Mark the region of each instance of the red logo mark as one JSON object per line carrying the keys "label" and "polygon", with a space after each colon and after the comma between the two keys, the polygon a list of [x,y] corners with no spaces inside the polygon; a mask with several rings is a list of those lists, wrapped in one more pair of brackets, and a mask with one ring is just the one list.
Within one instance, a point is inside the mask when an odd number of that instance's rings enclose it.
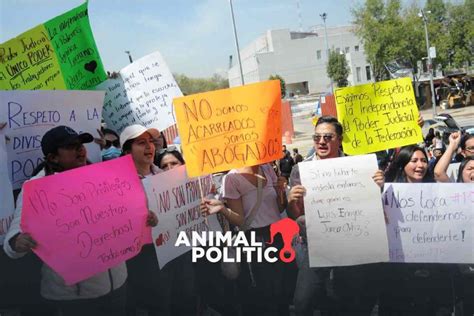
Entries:
{"label": "red logo mark", "polygon": [[[295,251],[292,247],[292,241],[295,235],[299,234],[300,229],[298,225],[295,221],[288,218],[283,219],[270,225],[270,241],[266,244],[272,244],[274,240],[274,236],[278,233],[280,233],[282,237],[283,241],[283,248],[281,249],[279,254],[280,260],[286,263],[292,262],[295,258]],[[288,259],[285,255],[289,255]]]}

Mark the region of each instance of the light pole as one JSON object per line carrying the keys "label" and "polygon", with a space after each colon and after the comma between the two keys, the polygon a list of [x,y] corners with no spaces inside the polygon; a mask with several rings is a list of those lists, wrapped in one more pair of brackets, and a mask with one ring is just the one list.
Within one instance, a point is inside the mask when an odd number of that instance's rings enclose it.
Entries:
{"label": "light pole", "polygon": [[[418,16],[423,19],[425,34],[425,38],[427,54],[428,62],[428,68],[430,81],[430,85],[432,101],[433,119],[436,115],[436,103],[434,87],[433,78],[433,71],[432,60],[430,52],[430,48],[429,41],[427,25],[427,18],[422,8],[418,14]],[[429,11],[425,12],[428,13],[432,13]]]}
{"label": "light pole", "polygon": [[229,0],[231,13],[232,20],[233,26],[234,35],[236,48],[237,50],[237,54],[239,65],[241,80],[242,85],[244,85],[244,79],[242,67],[240,52],[238,41],[237,33],[234,15],[233,9],[232,0]]}
{"label": "light pole", "polygon": [[130,51],[126,51],[124,52],[128,55],[130,63],[133,63],[132,57],[130,53]]}
{"label": "light pole", "polygon": [[[327,69],[329,60],[329,53],[328,40],[326,22],[327,14],[325,13],[321,13],[320,16],[323,19],[325,32],[325,38],[326,54],[327,58],[326,61],[326,71],[327,73]],[[330,79],[330,85],[331,93],[333,93],[333,82],[331,77]]]}

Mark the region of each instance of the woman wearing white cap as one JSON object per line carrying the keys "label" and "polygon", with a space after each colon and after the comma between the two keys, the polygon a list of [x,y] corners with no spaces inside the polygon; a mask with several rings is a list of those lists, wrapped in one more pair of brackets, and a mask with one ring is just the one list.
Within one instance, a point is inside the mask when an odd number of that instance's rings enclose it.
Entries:
{"label": "woman wearing white cap", "polygon": [[[158,284],[160,283],[160,272],[154,247],[151,243],[143,246],[140,254],[127,261],[127,267],[129,275],[127,293],[127,304],[133,316],[137,307],[144,307],[149,310],[149,315],[163,315]],[[155,153],[155,143],[160,134],[158,130],[154,128],[149,128],[139,125],[131,125],[124,129],[120,136],[120,143],[122,150],[122,155],[131,154],[133,160],[138,174],[141,179],[161,172],[163,171],[153,164]],[[150,212],[153,216],[154,225],[155,227],[158,221],[155,214]]]}

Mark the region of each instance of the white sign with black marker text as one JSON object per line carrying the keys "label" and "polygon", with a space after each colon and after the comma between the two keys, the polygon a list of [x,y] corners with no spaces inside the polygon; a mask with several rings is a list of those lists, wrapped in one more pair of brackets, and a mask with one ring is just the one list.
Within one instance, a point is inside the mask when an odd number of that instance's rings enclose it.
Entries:
{"label": "white sign with black marker text", "polygon": [[386,183],[383,198],[384,209],[388,218],[387,233],[388,233],[391,262],[436,263],[474,263],[474,184],[470,183],[462,184],[426,183],[420,184]]}
{"label": "white sign with black marker text", "polygon": [[381,198],[381,190],[372,178],[378,168],[375,154],[360,156],[344,157],[332,159],[315,160],[298,164],[302,183],[306,190],[304,201],[308,244],[310,267],[342,266],[381,262],[388,261],[388,244]]}

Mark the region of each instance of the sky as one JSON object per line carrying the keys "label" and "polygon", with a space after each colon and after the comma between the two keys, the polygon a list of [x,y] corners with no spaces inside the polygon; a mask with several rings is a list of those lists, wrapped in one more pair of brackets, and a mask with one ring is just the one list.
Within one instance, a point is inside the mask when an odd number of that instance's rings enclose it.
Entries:
{"label": "sky", "polygon": [[[224,74],[228,67],[229,55],[235,55],[236,50],[231,18],[229,0],[89,0],[90,22],[97,46],[106,70],[117,71],[128,65],[129,61],[125,51],[130,51],[133,59],[136,60],[155,51],[159,50],[173,73],[182,73],[191,77],[209,77],[216,73]],[[299,30],[299,20],[296,0],[233,0],[233,4],[239,43],[241,49],[270,29],[282,29]],[[83,0],[0,0],[0,44],[83,3]],[[311,26],[323,24],[319,14],[326,12],[328,16],[326,21],[328,27],[334,26],[349,25],[352,19],[350,9],[361,2],[357,0],[333,0],[329,1],[299,0],[303,30],[308,30]]]}

